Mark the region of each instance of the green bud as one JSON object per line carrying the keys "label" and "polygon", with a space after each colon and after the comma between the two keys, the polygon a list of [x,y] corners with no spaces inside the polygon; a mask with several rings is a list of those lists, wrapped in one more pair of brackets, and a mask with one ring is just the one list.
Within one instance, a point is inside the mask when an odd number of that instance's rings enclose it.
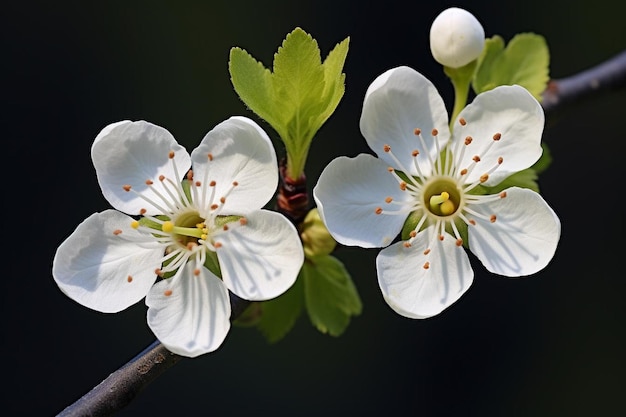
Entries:
{"label": "green bud", "polygon": [[301,232],[300,234],[303,244],[305,256],[309,258],[317,256],[330,254],[335,248],[337,243],[331,235],[320,217],[318,210],[315,208],[308,212],[300,228]]}

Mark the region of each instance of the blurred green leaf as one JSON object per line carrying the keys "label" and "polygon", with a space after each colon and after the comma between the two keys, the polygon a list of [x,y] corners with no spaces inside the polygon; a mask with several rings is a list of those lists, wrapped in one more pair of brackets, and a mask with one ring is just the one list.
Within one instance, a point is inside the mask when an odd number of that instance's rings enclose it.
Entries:
{"label": "blurred green leaf", "polygon": [[327,255],[307,259],[301,272],[305,289],[305,302],[309,317],[312,323],[320,332],[329,334],[333,336],[340,336],[345,330],[349,324],[352,316],[360,315],[362,308],[362,304],[356,288],[348,272],[342,263],[335,257]]}
{"label": "blurred green leaf", "polygon": [[495,36],[486,40],[485,47],[478,62],[472,86],[477,94],[490,90],[501,85],[510,85],[517,84],[527,89],[540,102],[542,92],[546,89],[549,78],[549,50],[544,37],[531,33],[521,33],[512,38],[505,49],[504,40],[499,36]]}
{"label": "blurred green leaf", "polygon": [[300,275],[295,283],[284,293],[278,297],[271,300],[260,302],[260,318],[257,323],[257,327],[269,343],[275,343],[281,339],[292,329],[301,313],[304,305],[303,283]]}

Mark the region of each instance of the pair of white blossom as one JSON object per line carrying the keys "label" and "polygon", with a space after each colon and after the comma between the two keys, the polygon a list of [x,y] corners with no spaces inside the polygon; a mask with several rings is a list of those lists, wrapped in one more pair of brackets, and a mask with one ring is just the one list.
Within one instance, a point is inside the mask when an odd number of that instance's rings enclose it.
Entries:
{"label": "pair of white blossom", "polygon": [[[313,192],[320,214],[332,236],[343,245],[383,248],[376,260],[378,281],[384,298],[395,312],[414,319],[435,316],[456,301],[471,285],[474,275],[464,247],[468,247],[490,272],[510,277],[534,274],[545,267],[553,257],[561,234],[559,218],[537,192],[514,186],[489,195],[484,190],[531,166],[540,158],[544,116],[540,104],[521,86],[502,86],[479,95],[457,116],[451,132],[444,102],[431,82],[410,67],[396,67],[379,76],[366,91],[360,123],[361,132],[377,157],[368,154],[334,159],[323,171]],[[278,177],[275,151],[265,132],[249,118],[233,117],[211,130],[190,156],[166,129],[147,123],[125,121],[106,126],[93,142],[92,156],[99,183],[105,197],[115,209],[91,215],[60,245],[53,263],[53,276],[63,292],[84,306],[103,312],[118,312],[146,297],[148,324],[160,341],[173,352],[192,357],[215,350],[222,344],[230,328],[230,291],[247,300],[268,300],[281,294],[293,284],[305,259],[296,228],[281,214],[261,209],[275,194]],[[431,49],[438,62],[456,68],[478,58],[484,43],[484,31],[473,15],[454,7],[439,15],[431,29]]]}
{"label": "pair of white blossom", "polygon": [[80,304],[101,312],[118,312],[146,297],[148,324],[159,340],[172,352],[192,357],[215,350],[222,344],[230,328],[231,307],[228,290],[246,300],[268,300],[281,294],[293,284],[304,261],[303,249],[296,229],[283,215],[262,208],[274,195],[278,181],[278,169],[275,151],[266,133],[253,121],[244,117],[233,117],[216,126],[190,155],[166,129],[143,121],[124,121],[108,125],[96,138],[92,147],[92,158],[103,194],[115,210],[108,210],[88,216],[59,247],[53,262],[53,276],[62,291]]}

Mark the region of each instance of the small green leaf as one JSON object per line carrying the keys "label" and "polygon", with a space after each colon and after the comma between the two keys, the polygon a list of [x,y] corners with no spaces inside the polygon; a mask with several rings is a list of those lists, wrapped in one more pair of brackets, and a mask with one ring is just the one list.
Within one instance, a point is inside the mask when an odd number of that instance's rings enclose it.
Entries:
{"label": "small green leaf", "polygon": [[235,90],[244,103],[255,113],[271,125],[284,143],[287,151],[287,173],[290,178],[298,178],[302,175],[311,141],[316,133],[335,110],[344,92],[345,75],[342,71],[348,49],[349,38],[338,44],[322,63],[320,50],[316,41],[300,27],[288,34],[274,56],[273,73],[241,48],[233,48],[230,53],[229,70]]}
{"label": "small green leaf", "polygon": [[303,286],[301,277],[299,276],[295,283],[284,293],[278,297],[267,301],[260,302],[261,316],[257,323],[257,327],[269,343],[274,343],[280,340],[292,329],[301,313],[304,303]]}
{"label": "small green leaf", "polygon": [[304,283],[305,293],[305,303],[311,323],[321,332],[330,334],[332,336],[340,336],[345,330],[349,324],[351,316],[359,315],[362,310],[362,304],[356,288],[348,272],[342,263],[336,258],[329,255],[315,257],[306,261],[301,272]]}
{"label": "small green leaf", "polygon": [[477,94],[487,91],[501,85],[510,85],[517,84],[527,89],[537,100],[541,100],[541,94],[546,89],[549,78],[549,50],[544,37],[531,33],[522,33],[513,37],[505,49],[503,39],[497,35],[486,40],[483,52],[479,59],[472,86]]}
{"label": "small green leaf", "polygon": [[272,76],[271,72],[247,52],[241,48],[235,47],[230,50],[229,67],[229,71],[231,75],[231,81],[240,98],[253,112],[273,126],[279,123],[273,119],[272,104],[276,99],[273,97]]}

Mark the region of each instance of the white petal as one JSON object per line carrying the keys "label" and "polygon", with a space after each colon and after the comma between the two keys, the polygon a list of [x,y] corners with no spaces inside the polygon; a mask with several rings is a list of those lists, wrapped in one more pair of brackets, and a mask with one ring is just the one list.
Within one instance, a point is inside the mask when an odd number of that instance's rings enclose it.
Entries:
{"label": "white petal", "polygon": [[[377,257],[378,280],[384,298],[391,308],[399,314],[411,318],[427,318],[438,314],[459,299],[469,288],[473,280],[473,272],[467,255],[462,246],[457,246],[453,236],[446,234],[443,241],[432,235],[435,227],[429,227],[417,235],[411,247],[405,248],[402,242],[398,242],[382,250]],[[424,268],[427,261],[429,268]],[[427,249],[431,250],[425,255]]]}
{"label": "white petal", "polygon": [[[440,149],[446,144],[449,138],[448,115],[444,102],[433,84],[421,74],[408,67],[397,67],[382,74],[370,85],[366,93],[360,123],[361,131],[371,149],[389,165],[404,172],[409,172],[413,175],[417,175],[413,162],[412,151],[419,150],[420,154],[417,159],[424,174],[429,174],[432,168],[427,155],[436,156],[436,146],[431,133],[434,128],[438,130],[438,138]],[[428,149],[424,149],[419,139],[414,133],[416,128],[421,129],[424,141]],[[390,145],[393,153],[399,160],[399,165],[383,149],[385,145]]]}
{"label": "white petal", "polygon": [[[162,182],[158,180],[159,174],[176,181],[177,176],[183,178],[191,164],[189,156],[185,148],[179,145],[171,134],[166,129],[144,121],[123,121],[105,127],[96,138],[92,146],[91,153],[99,184],[105,197],[114,208],[129,214],[139,214],[141,209],[145,207],[147,215],[163,214],[164,210],[154,207],[136,194],[135,191],[144,195],[163,207],[163,202],[145,182],[152,179],[154,188],[165,194]],[[169,157],[170,150],[175,152],[174,160],[178,169],[177,174]],[[123,189],[129,184],[135,192],[128,192]]]}
{"label": "white petal", "polygon": [[[176,275],[170,279],[162,280],[153,286],[146,298],[146,303],[148,307],[147,319],[149,326],[162,344],[169,350],[177,354],[189,357],[193,357],[216,350],[222,343],[227,335],[230,328],[230,318],[231,310],[228,292],[223,282],[203,266],[196,266],[194,262],[188,262],[185,266],[180,268]],[[199,275],[193,274],[196,267]]]}
{"label": "white petal", "polygon": [[262,208],[273,196],[276,190],[278,182],[278,171],[276,155],[272,144],[266,133],[253,121],[244,117],[233,117],[219,124],[207,134],[200,144],[192,153],[192,161],[195,180],[201,181],[206,185],[211,181],[216,181],[216,199],[223,197],[232,186],[235,180],[238,184],[228,197],[224,209],[224,214],[242,214]]}
{"label": "white petal", "polygon": [[368,248],[388,246],[399,233],[409,213],[402,215],[376,215],[377,207],[394,209],[384,202],[386,197],[392,197],[395,202],[409,201],[410,194],[401,190],[397,181],[388,171],[388,164],[368,154],[361,154],[354,158],[339,157],[330,162],[321,174],[313,191],[313,195],[320,214],[331,234],[337,241],[345,245]]}
{"label": "white petal", "polygon": [[[470,166],[475,155],[480,156],[480,161],[466,179],[468,183],[476,181],[487,171],[496,165],[499,157],[503,157],[503,163],[491,174],[484,185],[489,186],[496,185],[509,175],[527,168],[537,161],[542,154],[541,139],[544,126],[544,114],[541,106],[529,92],[520,86],[501,86],[478,95],[459,115],[468,123],[463,127],[456,119],[454,130],[454,141],[463,141],[468,135],[474,139],[465,150],[464,158],[458,166],[464,168]],[[484,152],[486,146],[492,142],[495,133],[501,133],[501,139],[493,144],[488,151]]]}
{"label": "white petal", "polygon": [[224,282],[231,291],[243,299],[254,301],[271,299],[278,296],[287,290],[295,281],[304,260],[304,255],[301,242],[296,229],[291,222],[281,214],[266,210],[259,210],[246,216],[247,224],[238,228],[236,224],[227,231],[215,236],[215,241],[222,245],[216,250]]}
{"label": "white petal", "polygon": [[[132,218],[113,210],[108,210],[101,213],[94,213],[80,224],[76,229],[59,247],[54,258],[52,271],[55,281],[64,293],[82,305],[101,312],[118,312],[134,304],[145,296],[156,279],[155,269],[160,268],[164,247],[155,245],[140,245],[147,237],[130,227]],[[121,230],[122,234],[113,234],[117,230]]]}
{"label": "white petal", "polygon": [[468,226],[469,247],[489,271],[502,275],[515,277],[533,274],[544,268],[551,260],[555,252],[560,236],[560,221],[554,212],[539,194],[531,190],[514,187],[506,190],[507,196],[494,202],[475,206],[471,205],[473,209],[489,218],[493,213],[497,216],[495,222],[474,217],[477,223],[475,227]]}

